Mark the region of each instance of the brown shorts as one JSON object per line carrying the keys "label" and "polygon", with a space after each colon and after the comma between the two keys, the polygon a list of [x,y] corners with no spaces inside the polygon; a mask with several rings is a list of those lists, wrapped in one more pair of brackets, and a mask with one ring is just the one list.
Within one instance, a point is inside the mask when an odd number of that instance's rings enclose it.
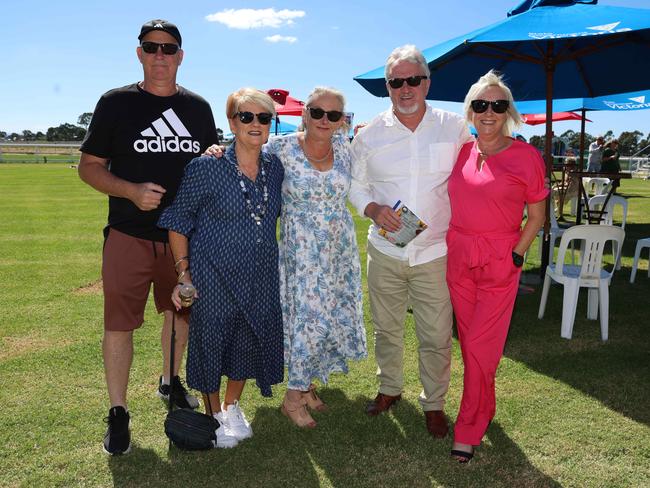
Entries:
{"label": "brown shorts", "polygon": [[144,312],[152,282],[154,286],[154,299],[158,313],[167,310],[175,310],[170,297],[177,280],[172,254],[168,244],[164,243],[141,239],[128,235],[111,228],[104,246],[102,272],[104,299],[104,330],[129,331],[140,327],[144,320]]}

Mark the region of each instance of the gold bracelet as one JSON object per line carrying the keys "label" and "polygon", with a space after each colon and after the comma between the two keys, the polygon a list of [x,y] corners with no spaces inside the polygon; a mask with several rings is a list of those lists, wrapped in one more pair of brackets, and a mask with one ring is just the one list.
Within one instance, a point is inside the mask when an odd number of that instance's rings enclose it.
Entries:
{"label": "gold bracelet", "polygon": [[186,270],[181,271],[178,275],[177,279],[177,283],[179,283],[180,284],[182,279],[183,279],[189,270],[189,268],[184,269]]}
{"label": "gold bracelet", "polygon": [[177,260],[174,264],[175,269],[177,269],[177,267],[180,263],[184,261],[188,261],[189,263],[189,256],[184,256]]}

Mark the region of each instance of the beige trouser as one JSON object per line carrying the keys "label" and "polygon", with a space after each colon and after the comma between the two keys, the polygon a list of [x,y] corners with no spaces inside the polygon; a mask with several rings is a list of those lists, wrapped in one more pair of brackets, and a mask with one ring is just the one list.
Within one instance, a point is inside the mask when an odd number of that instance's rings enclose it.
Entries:
{"label": "beige trouser", "polygon": [[378,366],[379,391],[384,394],[394,396],[403,392],[403,349],[404,325],[407,303],[411,305],[415,321],[416,334],[419,342],[419,372],[423,390],[419,398],[424,411],[443,409],[450,378],[452,320],[452,308],[446,281],[447,256],[419,265],[409,267],[408,262],[394,259],[380,252],[368,242],[368,287],[375,334],[375,353]]}

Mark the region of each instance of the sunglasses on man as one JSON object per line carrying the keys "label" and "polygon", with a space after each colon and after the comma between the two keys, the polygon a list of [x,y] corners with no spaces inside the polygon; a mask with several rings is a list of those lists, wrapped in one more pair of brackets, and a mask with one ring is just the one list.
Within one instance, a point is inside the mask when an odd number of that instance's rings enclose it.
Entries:
{"label": "sunglasses on man", "polygon": [[322,119],[325,114],[330,122],[336,122],[340,120],[343,116],[343,112],[339,111],[326,111],[320,108],[308,107],[311,118],[317,120]]}
{"label": "sunglasses on man", "polygon": [[161,48],[163,55],[173,55],[177,53],[179,49],[179,45],[172,43],[158,43],[150,41],[145,41],[141,43],[141,47],[144,52],[148,54],[156,54],[159,48]]}
{"label": "sunglasses on man", "polygon": [[415,87],[420,85],[422,80],[428,79],[429,76],[419,75],[417,76],[413,76],[406,78],[393,78],[388,80],[388,84],[394,89],[401,88],[405,82],[411,87]]}
{"label": "sunglasses on man", "polygon": [[250,123],[257,117],[258,122],[263,125],[269,125],[273,117],[273,113],[264,112],[255,114],[249,111],[244,111],[235,113],[232,118],[238,117],[241,123],[246,124]]}
{"label": "sunglasses on man", "polygon": [[486,112],[489,106],[491,106],[494,113],[501,114],[505,113],[509,107],[509,100],[504,100],[488,101],[486,100],[479,99],[471,101],[471,105],[473,112],[480,114]]}

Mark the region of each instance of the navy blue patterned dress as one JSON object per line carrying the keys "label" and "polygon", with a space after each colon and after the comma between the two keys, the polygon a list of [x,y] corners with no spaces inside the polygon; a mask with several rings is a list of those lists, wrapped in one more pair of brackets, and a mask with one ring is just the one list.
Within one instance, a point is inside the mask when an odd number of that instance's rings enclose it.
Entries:
{"label": "navy blue patterned dress", "polygon": [[263,396],[271,396],[271,385],[282,382],[284,373],[282,312],[280,303],[276,227],[281,205],[281,188],[284,172],[282,165],[275,156],[262,151],[261,162],[265,170],[268,192],[266,212],[259,225],[252,218],[239,183],[244,182],[254,208],[263,204],[263,178],[260,170],[255,182],[237,174],[237,162],[233,143],[221,159],[206,156],[194,159],[188,165],[174,203],[163,212],[158,225],[188,237],[191,275],[199,297],[191,308],[187,368],[187,382],[190,387],[203,392],[219,391],[222,375],[234,380],[254,378]]}

